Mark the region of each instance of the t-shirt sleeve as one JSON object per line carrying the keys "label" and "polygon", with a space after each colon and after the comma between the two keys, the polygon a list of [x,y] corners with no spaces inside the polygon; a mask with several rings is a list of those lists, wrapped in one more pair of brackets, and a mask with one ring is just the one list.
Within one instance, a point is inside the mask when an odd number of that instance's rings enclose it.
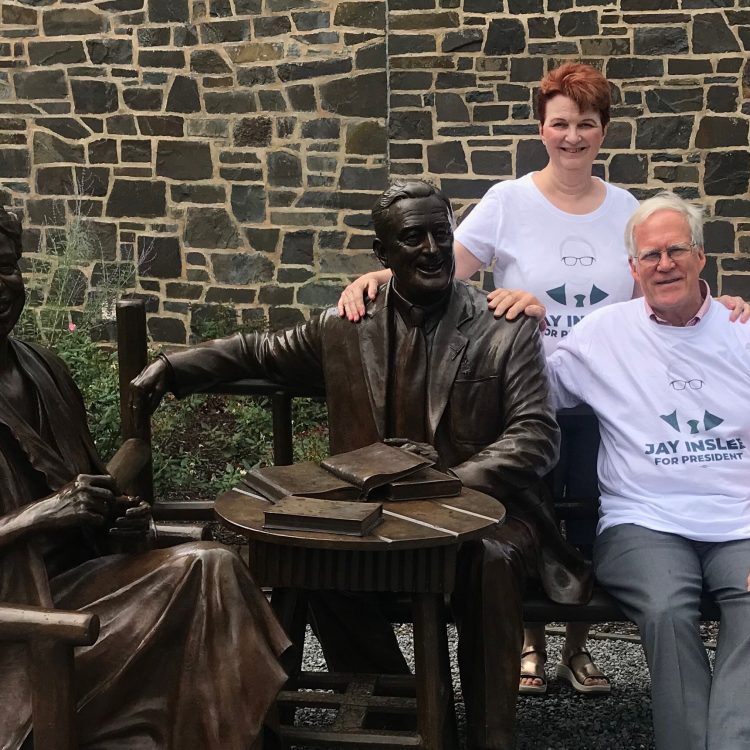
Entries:
{"label": "t-shirt sleeve", "polygon": [[573,407],[585,402],[586,385],[589,381],[588,370],[588,364],[583,350],[587,348],[581,340],[582,336],[576,335],[578,331],[574,328],[560,343],[552,354],[547,358],[547,367],[553,401],[556,410]]}
{"label": "t-shirt sleeve", "polygon": [[502,203],[499,191],[495,188],[491,188],[458,227],[455,233],[455,239],[463,245],[485,266],[490,264],[494,258],[502,220]]}

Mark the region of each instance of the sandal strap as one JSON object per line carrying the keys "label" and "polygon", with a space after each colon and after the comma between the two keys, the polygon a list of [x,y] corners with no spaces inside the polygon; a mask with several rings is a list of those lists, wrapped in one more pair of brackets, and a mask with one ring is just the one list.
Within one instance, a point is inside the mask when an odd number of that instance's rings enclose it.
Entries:
{"label": "sandal strap", "polygon": [[545,649],[541,648],[534,647],[530,647],[521,653],[521,659],[533,654],[537,654],[541,656],[546,663],[547,660],[547,653]]}
{"label": "sandal strap", "polygon": [[[588,650],[584,648],[577,648],[562,662],[570,668],[580,683],[584,684],[586,680],[593,678],[606,680],[609,684],[609,678],[596,666]],[[588,661],[576,667],[573,666],[573,660],[579,656],[586,656]]]}

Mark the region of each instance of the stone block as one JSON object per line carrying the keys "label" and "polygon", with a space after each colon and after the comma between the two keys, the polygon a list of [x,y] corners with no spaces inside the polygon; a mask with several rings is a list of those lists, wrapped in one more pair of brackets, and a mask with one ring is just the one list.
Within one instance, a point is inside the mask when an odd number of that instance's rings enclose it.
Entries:
{"label": "stone block", "polygon": [[256,112],[257,108],[253,93],[242,91],[228,91],[226,92],[206,92],[204,96],[204,100],[206,111],[211,114],[227,114]]}
{"label": "stone block", "polygon": [[695,140],[695,147],[701,149],[707,149],[737,146],[747,148],[748,142],[748,119],[736,117],[725,117],[706,115],[700,120]]}
{"label": "stone block", "polygon": [[487,13],[498,13],[504,10],[503,0],[464,0],[464,12]]}
{"label": "stone block", "polygon": [[290,103],[293,110],[301,112],[311,111],[317,111],[318,107],[314,87],[309,84],[290,85],[287,89]]}
{"label": "stone block", "polygon": [[256,298],[256,290],[245,288],[235,288],[210,287],[206,292],[205,299],[206,303],[216,303],[225,305],[230,304],[252,304]]}
{"label": "stone block", "polygon": [[296,187],[302,187],[302,165],[299,157],[291,152],[281,151],[274,151],[267,154],[267,163],[268,183],[273,186]]}
{"label": "stone block", "polygon": [[330,27],[330,13],[323,11],[308,11],[302,12],[292,13],[292,18],[294,22],[295,26],[298,31],[308,31]]}
{"label": "stone block", "polygon": [[740,48],[736,38],[727,24],[723,14],[719,12],[697,14],[693,16],[692,37],[692,50],[694,55],[718,53],[739,52]]}
{"label": "stone block", "polygon": [[656,117],[645,117],[638,120],[636,126],[636,148],[645,150],[668,149],[689,149],[693,123],[693,116],[658,116]]}
{"label": "stone block", "polygon": [[204,290],[202,285],[195,283],[173,282],[166,284],[166,296],[170,299],[175,299],[198,300],[202,295]]}
{"label": "stone block", "polygon": [[312,139],[338,139],[340,135],[340,120],[333,118],[320,118],[302,123],[302,137]]}
{"label": "stone block", "polygon": [[511,153],[504,151],[472,150],[471,155],[471,160],[472,170],[475,174],[497,176],[512,175],[512,162]]}
{"label": "stone block", "polygon": [[465,52],[480,51],[484,36],[482,29],[463,29],[459,31],[446,33],[441,44],[441,51],[445,53],[458,51]]}
{"label": "stone block", "polygon": [[164,181],[148,180],[115,179],[106,207],[106,215],[113,217],[130,217],[149,218],[164,217],[166,209],[166,187]]}
{"label": "stone block", "polygon": [[227,20],[225,21],[215,21],[199,25],[201,43],[205,44],[216,45],[221,45],[232,42],[241,42],[250,39],[250,25],[248,21],[242,20]]}
{"label": "stone block", "polygon": [[435,109],[438,122],[469,122],[470,118],[468,109],[462,97],[458,94],[449,92],[441,93],[440,92],[435,95]]}
{"label": "stone block", "polygon": [[137,40],[140,48],[157,47],[164,47],[170,45],[171,32],[170,27],[150,27],[137,29]]}
{"label": "stone block", "polygon": [[385,154],[387,148],[385,127],[382,123],[374,121],[364,121],[355,123],[349,122],[346,129],[345,148],[347,154],[370,155],[376,155]]}
{"label": "stone block", "polygon": [[160,236],[140,235],[137,241],[137,266],[139,275],[160,278],[181,278],[183,270],[183,264],[179,238],[172,236]]}
{"label": "stone block", "polygon": [[275,268],[273,261],[266,255],[250,251],[240,253],[220,254],[216,253],[211,255],[211,261],[215,278],[218,283],[236,286],[263,283],[273,280]]}
{"label": "stone block", "polygon": [[46,128],[69,140],[80,140],[91,136],[91,131],[74,118],[68,118],[40,117],[35,119],[35,124],[39,127]]}
{"label": "stone block", "polygon": [[528,18],[528,24],[529,36],[531,39],[546,38],[555,38],[555,19],[551,17],[536,17],[534,18]]}
{"label": "stone block", "polygon": [[711,74],[713,70],[711,61],[703,59],[678,58],[668,60],[668,75],[694,75]]}
{"label": "stone block", "polygon": [[138,130],[135,119],[132,115],[115,115],[107,118],[107,131],[109,134],[128,135],[138,135]]}
{"label": "stone block", "polygon": [[147,68],[170,68],[181,69],[185,67],[185,56],[183,50],[140,50],[138,58],[138,63],[140,67]]}
{"label": "stone block", "polygon": [[510,81],[514,83],[525,82],[538,82],[544,74],[544,59],[537,57],[515,57],[510,59]]}
{"label": "stone block", "polygon": [[27,8],[5,4],[0,9],[2,22],[7,25],[17,25],[36,26],[38,22],[38,18],[37,11],[32,8]]}
{"label": "stone block", "polygon": [[467,174],[468,168],[462,145],[460,142],[452,141],[448,142],[428,145],[426,149],[427,153],[428,165],[429,172],[435,174]]}
{"label": "stone block", "polygon": [[29,61],[32,66],[45,66],[73,64],[88,62],[82,41],[41,41],[39,42],[29,42],[28,47]]}
{"label": "stone block", "polygon": [[260,116],[261,117],[241,118],[235,123],[233,131],[233,142],[236,147],[264,147],[270,145],[272,137],[272,121],[270,117]]}
{"label": "stone block", "polygon": [[388,41],[389,51],[391,55],[420,53],[427,52],[433,52],[437,49],[434,36],[430,34],[394,34],[389,35]]}
{"label": "stone block", "polygon": [[739,88],[735,85],[714,85],[709,87],[707,94],[707,107],[710,111],[723,113],[732,112],[737,112],[738,104]]}
{"label": "stone block", "polygon": [[112,139],[99,139],[91,142],[88,146],[89,161],[93,164],[101,163],[114,164],[118,162],[117,147],[117,142]]}
{"label": "stone block", "polygon": [[118,244],[117,241],[118,229],[116,223],[91,220],[86,220],[82,221],[82,226],[90,242],[92,243],[94,256],[106,261],[115,261],[117,257]]}
{"label": "stone block", "polygon": [[[43,167],[36,170],[36,192],[42,195],[71,195],[75,193],[75,184],[71,167]],[[0,176],[7,176],[2,174],[13,166],[12,157],[16,155],[14,150],[9,149],[3,152],[3,157],[0,161]],[[23,151],[25,158],[20,165],[27,164],[26,176],[28,176],[28,153]],[[11,157],[7,159],[6,152]],[[6,175],[10,176],[21,176],[19,175]]]}
{"label": "stone block", "polygon": [[355,2],[337,2],[333,22],[335,26],[348,26],[360,29],[370,28],[381,30],[385,30],[385,23],[386,3],[382,1],[372,2],[368,0],[359,0]]}
{"label": "stone block", "polygon": [[334,112],[345,117],[385,117],[387,108],[386,79],[385,71],[352,76],[320,84],[321,106],[324,110]]}
{"label": "stone block", "polygon": [[97,40],[87,40],[86,44],[91,62],[96,65],[130,65],[133,61],[133,52],[131,39],[116,39],[108,38]]}
{"label": "stone block", "polygon": [[745,149],[736,151],[712,151],[705,155],[704,191],[708,195],[746,195],[750,184],[750,155]]}
{"label": "stone block", "polygon": [[460,25],[460,19],[458,14],[453,11],[446,11],[444,12],[435,12],[431,13],[427,12],[398,15],[391,15],[389,26],[389,30],[421,30],[451,28],[458,28]]}
{"label": "stone block", "polygon": [[226,198],[226,191],[222,185],[199,185],[184,184],[180,185],[173,185],[169,188],[172,201],[179,203],[201,203],[205,204],[218,203],[223,204]]}
{"label": "stone block", "polygon": [[384,190],[388,184],[388,175],[385,167],[372,167],[342,166],[339,184],[341,189],[380,191]]}
{"label": "stone block", "polygon": [[20,72],[13,74],[13,81],[17,98],[34,100],[39,99],[46,100],[67,98],[68,92],[68,87],[64,70],[51,70]]}
{"label": "stone block", "polygon": [[656,166],[654,169],[654,178],[661,181],[669,183],[699,183],[699,175],[697,167],[684,165],[670,165],[668,166]]}
{"label": "stone block", "polygon": [[206,75],[227,74],[232,72],[231,68],[222,56],[216,50],[207,49],[191,51],[190,58],[190,68],[192,72]]}
{"label": "stone block", "polygon": [[259,16],[253,19],[253,29],[256,37],[262,37],[275,36],[291,33],[291,19],[287,16]]}
{"label": "stone block", "polygon": [[512,18],[491,19],[489,26],[483,52],[487,55],[512,55],[521,53],[525,50],[526,42],[526,33],[523,25],[520,20]]}
{"label": "stone block", "polygon": [[285,99],[280,91],[272,90],[268,91],[257,91],[260,108],[261,111],[268,112],[284,112],[287,108]]}
{"label": "stone block", "polygon": [[186,22],[190,19],[189,12],[189,0],[148,0],[148,18],[151,23]]}
{"label": "stone block", "polygon": [[420,111],[415,110],[413,111],[396,111],[392,112],[389,124],[389,137],[394,140],[433,140],[432,121],[430,112]]}
{"label": "stone block", "polygon": [[494,184],[494,180],[470,178],[463,179],[453,178],[441,178],[440,185],[442,191],[455,200],[466,199],[480,199],[490,188]]}
{"label": "stone block", "polygon": [[38,131],[34,133],[32,149],[35,164],[62,163],[75,163],[79,164],[84,162],[84,146],[79,144],[71,144],[47,132]]}
{"label": "stone block", "polygon": [[198,112],[202,109],[198,90],[197,82],[188,76],[181,76],[177,75],[174,79],[167,98],[166,110],[174,112],[189,113]]}
{"label": "stone block", "polygon": [[55,271],[50,282],[50,287],[46,298],[53,304],[57,300],[65,300],[68,305],[75,307],[82,305],[85,301],[88,282],[86,275],[80,270],[75,268],[68,268]]}
{"label": "stone block", "polygon": [[703,110],[703,88],[692,87],[659,88],[649,89],[645,93],[648,110],[653,113],[672,113],[698,111]]}
{"label": "stone block", "polygon": [[519,141],[516,151],[516,176],[520,177],[530,172],[539,170],[545,167],[549,159],[545,147],[538,138],[533,139],[524,139]]}
{"label": "stone block", "polygon": [[279,228],[261,228],[249,227],[245,229],[246,237],[252,249],[261,252],[272,253],[276,251],[280,232]]}
{"label": "stone block", "polygon": [[241,64],[264,61],[273,61],[282,59],[284,56],[284,46],[282,42],[252,42],[228,48],[229,56],[235,64]]}
{"label": "stone block", "polygon": [[129,109],[134,110],[151,111],[160,110],[162,105],[162,90],[157,88],[126,88],[123,92],[123,100],[125,104]]}
{"label": "stone block", "polygon": [[148,136],[156,136],[179,137],[183,136],[184,126],[184,121],[182,117],[176,116],[158,116],[144,115],[137,118],[139,127],[141,134]]}
{"label": "stone block", "polygon": [[639,55],[655,56],[662,55],[674,55],[687,53],[689,49],[686,29],[682,27],[661,26],[648,28],[634,28],[634,54]]}
{"label": "stone block", "polygon": [[611,58],[606,63],[606,76],[610,79],[631,79],[661,77],[663,74],[663,61],[659,59],[649,59],[630,57],[625,57],[621,58]]}
{"label": "stone block", "polygon": [[239,246],[241,242],[236,226],[233,220],[224,208],[204,207],[188,207],[186,213],[185,244],[192,248],[234,248]]}
{"label": "stone block", "polygon": [[158,143],[156,161],[156,175],[183,181],[209,179],[213,173],[213,166],[209,144],[204,142],[181,140],[160,140]]}
{"label": "stone block", "polygon": [[266,191],[264,185],[233,185],[231,191],[231,205],[233,214],[239,223],[261,223],[265,220],[266,210]]}
{"label": "stone block", "polygon": [[594,36],[600,33],[597,10],[590,11],[570,11],[561,13],[558,22],[558,33],[563,36],[570,37]]}
{"label": "stone block", "polygon": [[303,231],[287,232],[283,239],[283,243],[281,257],[281,263],[289,265],[312,265],[314,258],[314,233],[308,230]]}
{"label": "stone block", "polygon": [[632,54],[631,43],[628,38],[606,37],[601,38],[591,38],[581,39],[580,43],[581,53],[586,56],[612,57],[613,56],[627,56]]}
{"label": "stone block", "polygon": [[275,305],[288,305],[293,303],[294,299],[294,291],[293,287],[284,287],[272,284],[261,287],[257,301],[262,304]]}
{"label": "stone block", "polygon": [[32,224],[46,226],[64,226],[66,222],[66,210],[64,200],[44,199],[31,199],[26,202],[26,222]]}
{"label": "stone block", "polygon": [[119,106],[119,99],[116,85],[110,82],[105,81],[82,79],[72,79],[71,86],[75,110],[76,114],[99,114],[118,111]]}
{"label": "stone block", "polygon": [[108,22],[106,14],[84,7],[66,8],[46,9],[42,11],[42,25],[45,35],[49,37],[60,36],[74,36],[101,35],[108,31]]}
{"label": "stone block", "polygon": [[268,313],[268,324],[271,331],[279,330],[293,326],[305,320],[301,310],[289,307],[270,307]]}
{"label": "stone block", "polygon": [[475,122],[498,122],[507,120],[509,112],[508,105],[490,104],[492,105],[477,105],[473,107],[473,118]]}
{"label": "stone block", "polygon": [[368,45],[358,50],[355,55],[355,62],[357,70],[376,69],[386,68],[386,49],[384,41],[381,41],[376,43]]}
{"label": "stone block", "polygon": [[[279,80],[284,82],[316,78],[325,76],[346,74],[352,71],[352,61],[348,58],[332,58],[296,63],[284,63],[278,66],[277,73]],[[344,79],[349,81],[352,79]]]}
{"label": "stone block", "polygon": [[705,221],[703,228],[704,238],[704,246],[707,253],[735,252],[735,234],[734,225],[728,221],[715,220]]}
{"label": "stone block", "polygon": [[297,299],[298,303],[319,308],[328,308],[336,305],[341,292],[341,286],[340,282],[327,283],[323,282],[313,282],[299,287],[297,294]]}
{"label": "stone block", "polygon": [[244,86],[253,87],[259,85],[272,84],[275,80],[275,72],[273,68],[266,66],[261,66],[257,67],[247,68],[243,67],[236,70],[238,84]]}
{"label": "stone block", "polygon": [[617,154],[612,157],[609,167],[609,180],[617,184],[645,184],[648,180],[648,160],[646,156],[642,154]]}
{"label": "stone block", "polygon": [[180,344],[185,344],[187,339],[187,333],[184,321],[178,318],[155,316],[150,316],[147,322],[149,334],[152,340],[158,342]]}

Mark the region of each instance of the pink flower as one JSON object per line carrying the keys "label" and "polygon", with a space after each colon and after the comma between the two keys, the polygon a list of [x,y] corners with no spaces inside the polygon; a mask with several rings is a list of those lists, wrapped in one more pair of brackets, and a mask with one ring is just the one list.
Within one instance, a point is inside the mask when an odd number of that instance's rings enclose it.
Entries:
{"label": "pink flower", "polygon": [[71,333],[72,332],[76,331],[77,327],[76,324],[71,322],[71,323],[68,324],[68,329]]}

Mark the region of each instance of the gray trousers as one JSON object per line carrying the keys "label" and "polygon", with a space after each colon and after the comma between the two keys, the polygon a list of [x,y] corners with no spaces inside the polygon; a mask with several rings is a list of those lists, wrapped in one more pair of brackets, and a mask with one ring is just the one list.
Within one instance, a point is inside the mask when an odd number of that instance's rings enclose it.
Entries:
{"label": "gray trousers", "polygon": [[[594,562],[597,579],[618,600],[623,610],[639,627],[651,677],[652,709],[657,750],[738,750],[750,748],[750,594],[747,589],[750,569],[750,540],[713,543],[691,541],[677,535],[653,531],[636,525],[626,524],[609,528],[597,537],[594,548]],[[720,608],[721,622],[713,676],[699,633],[699,603],[702,591],[712,595]]]}

